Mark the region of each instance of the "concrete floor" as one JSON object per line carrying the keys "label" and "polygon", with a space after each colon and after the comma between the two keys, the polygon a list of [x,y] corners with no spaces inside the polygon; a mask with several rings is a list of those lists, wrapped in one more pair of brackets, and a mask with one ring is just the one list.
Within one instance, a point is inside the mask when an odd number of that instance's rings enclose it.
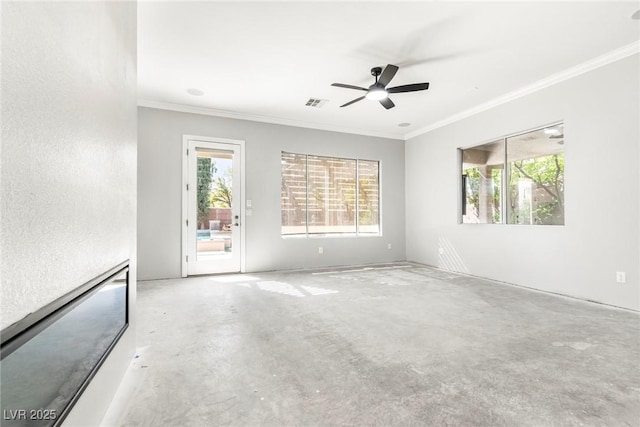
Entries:
{"label": "concrete floor", "polygon": [[138,355],[127,374],[133,391],[119,412],[119,426],[260,426],[373,425],[482,426],[639,426],[640,422],[640,319],[637,313],[449,273],[417,265],[404,263],[367,269],[267,273],[144,282],[138,285]]}

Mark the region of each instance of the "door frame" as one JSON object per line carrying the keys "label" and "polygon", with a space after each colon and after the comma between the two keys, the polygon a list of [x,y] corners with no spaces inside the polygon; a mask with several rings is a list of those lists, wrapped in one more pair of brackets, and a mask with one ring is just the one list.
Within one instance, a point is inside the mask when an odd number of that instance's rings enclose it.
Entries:
{"label": "door frame", "polygon": [[244,219],[246,215],[245,192],[246,187],[245,158],[245,141],[241,140],[193,135],[183,134],[182,149],[182,184],[181,193],[182,204],[181,209],[182,213],[181,218],[181,239],[182,243],[181,254],[181,277],[187,277],[187,263],[186,258],[188,251],[187,221],[188,217],[188,198],[187,185],[189,180],[188,157],[187,152],[190,141],[195,141],[238,145],[240,152],[240,166],[241,170],[240,189],[240,225],[239,229],[240,237],[240,272],[246,272],[246,262],[245,258],[246,248],[246,236]]}

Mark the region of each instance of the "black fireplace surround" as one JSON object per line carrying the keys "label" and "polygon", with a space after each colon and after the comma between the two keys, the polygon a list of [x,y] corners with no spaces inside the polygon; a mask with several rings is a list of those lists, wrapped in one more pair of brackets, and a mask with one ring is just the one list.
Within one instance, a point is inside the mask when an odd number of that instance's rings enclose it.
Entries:
{"label": "black fireplace surround", "polygon": [[5,426],[55,426],[60,425],[120,338],[128,326],[129,261],[127,260],[3,330],[0,334],[1,341],[0,354],[0,425]]}

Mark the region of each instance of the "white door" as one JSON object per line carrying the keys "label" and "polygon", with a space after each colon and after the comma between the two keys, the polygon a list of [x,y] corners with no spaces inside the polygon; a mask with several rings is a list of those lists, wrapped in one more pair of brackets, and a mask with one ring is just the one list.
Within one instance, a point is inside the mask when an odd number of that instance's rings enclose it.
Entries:
{"label": "white door", "polygon": [[241,271],[241,193],[241,177],[240,144],[192,140],[187,140],[186,160],[185,164],[187,169],[183,198],[183,212],[186,216],[183,226],[183,247],[186,245],[183,263],[183,276],[192,275],[237,272]]}

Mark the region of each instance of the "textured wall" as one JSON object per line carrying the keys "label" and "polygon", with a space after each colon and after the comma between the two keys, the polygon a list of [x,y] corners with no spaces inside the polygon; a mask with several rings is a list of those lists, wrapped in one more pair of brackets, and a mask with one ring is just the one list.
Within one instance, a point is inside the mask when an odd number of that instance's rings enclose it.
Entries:
{"label": "textured wall", "polygon": [[7,326],[92,278],[134,255],[136,187],[135,6],[111,5],[105,2],[77,3],[29,3],[7,2],[2,4],[2,130],[1,191],[2,229],[2,328]]}
{"label": "textured wall", "polygon": [[[1,193],[1,328],[9,325],[128,258],[132,259],[132,311],[135,301],[136,148],[136,4],[132,2],[2,2],[2,64],[1,87],[2,92]],[[127,331],[75,407],[66,425],[98,425],[134,350],[134,326]]]}
{"label": "textured wall", "polygon": [[[182,134],[245,140],[246,152],[246,199],[252,200],[252,216],[244,218],[243,224],[246,235],[246,265],[248,271],[299,268],[403,260],[405,256],[404,206],[404,145],[402,141],[308,129],[140,107],[139,111],[138,218],[138,278],[143,279],[180,277],[181,272],[181,232]],[[282,239],[281,234],[280,194],[281,180],[281,154],[282,150],[291,152],[377,160],[381,161],[382,226],[384,236],[359,238],[300,238]],[[323,246],[324,254],[318,255],[318,246]],[[386,249],[389,242],[393,249]]]}
{"label": "textured wall", "polygon": [[[640,130],[640,75],[638,54],[473,116],[409,140],[406,147],[407,189],[407,259],[457,271],[633,309],[640,310],[640,251],[638,206],[640,202],[640,178],[638,170]],[[560,121],[565,120],[565,159],[566,165],[565,226],[539,226],[472,224],[458,224],[459,178],[457,148],[472,146],[505,135]],[[627,284],[616,284],[616,271],[626,271]]]}

